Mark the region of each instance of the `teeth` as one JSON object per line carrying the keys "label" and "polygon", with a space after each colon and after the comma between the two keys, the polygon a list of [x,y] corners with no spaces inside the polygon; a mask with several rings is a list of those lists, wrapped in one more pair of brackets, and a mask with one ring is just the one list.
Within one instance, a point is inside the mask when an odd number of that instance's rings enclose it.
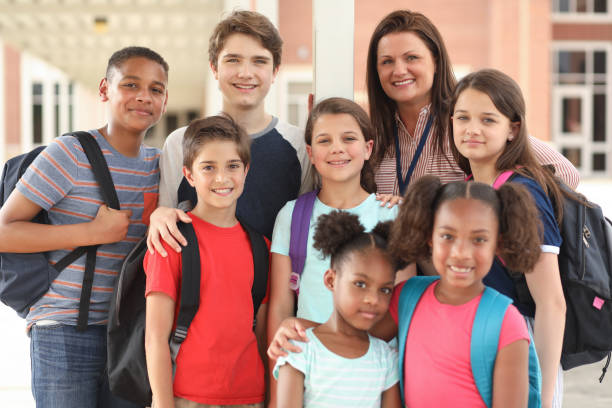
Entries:
{"label": "teeth", "polygon": [[414,81],[413,79],[407,79],[405,80],[392,83],[397,86],[401,85],[405,85],[411,83],[415,82]]}
{"label": "teeth", "polygon": [[233,190],[230,188],[227,188],[223,189],[213,189],[213,192],[221,194],[225,194],[230,192]]}
{"label": "teeth", "polygon": [[254,89],[255,87],[255,85],[245,85],[235,84],[236,87],[242,89]]}
{"label": "teeth", "polygon": [[450,266],[450,268],[453,272],[462,273],[467,273],[471,271],[472,269],[473,268],[469,267],[462,268],[454,266]]}
{"label": "teeth", "polygon": [[329,163],[333,165],[339,165],[344,164],[349,162],[346,160],[343,161],[330,161]]}

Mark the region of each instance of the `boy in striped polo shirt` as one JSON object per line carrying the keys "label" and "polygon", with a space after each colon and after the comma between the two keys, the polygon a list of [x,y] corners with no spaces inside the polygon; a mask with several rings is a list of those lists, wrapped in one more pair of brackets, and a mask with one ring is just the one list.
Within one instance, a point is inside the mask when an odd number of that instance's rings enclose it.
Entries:
{"label": "boy in striped polo shirt", "polygon": [[[99,96],[107,105],[108,123],[101,128],[89,131],[101,148],[110,171],[120,203],[121,210],[113,210],[106,206],[88,160],[78,140],[72,136],[63,136],[55,139],[32,163],[0,211],[0,252],[49,252],[50,263],[56,262],[77,246],[98,245],[87,331],[77,331],[76,327],[85,261],[84,255],[63,270],[52,283],[47,293],[31,307],[26,319],[31,341],[32,379],[33,394],[38,407],[129,407],[134,405],[110,395],[106,375],[106,326],[113,287],[124,257],[145,233],[150,213],[157,205],[159,178],[159,150],[143,145],[144,133],[159,121],[166,108],[168,65],[161,56],[149,49],[141,47],[127,47],[114,53],[109,60],[105,76],[99,85]],[[48,210],[50,225],[36,224],[29,221],[42,209]]]}

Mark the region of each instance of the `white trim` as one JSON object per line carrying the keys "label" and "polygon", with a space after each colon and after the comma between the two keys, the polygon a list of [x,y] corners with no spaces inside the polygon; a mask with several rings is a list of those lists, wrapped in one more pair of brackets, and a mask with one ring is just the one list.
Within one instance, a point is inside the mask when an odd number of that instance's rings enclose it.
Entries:
{"label": "white trim", "polygon": [[560,251],[560,248],[555,246],[549,245],[542,245],[540,246],[542,254],[543,253],[551,253],[556,254],[558,255]]}

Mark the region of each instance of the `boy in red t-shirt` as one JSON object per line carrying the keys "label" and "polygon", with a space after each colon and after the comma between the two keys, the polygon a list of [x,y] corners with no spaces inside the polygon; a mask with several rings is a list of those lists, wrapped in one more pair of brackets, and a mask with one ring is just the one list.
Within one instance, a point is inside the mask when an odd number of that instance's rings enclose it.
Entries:
{"label": "boy in red t-shirt", "polygon": [[248,235],[236,218],[236,202],[242,192],[250,160],[249,136],[231,118],[223,116],[215,116],[192,122],[185,132],[183,144],[185,179],[197,190],[197,206],[189,213],[198,241],[201,263],[200,304],[176,359],[176,369],[174,380],[168,340],[172,332],[178,312],[182,269],[180,253],[168,250],[167,257],[162,257],[158,251],[145,257],[144,266],[147,275],[146,290],[146,330],[145,343],[149,379],[153,393],[153,404],[156,408],[169,407],[197,407],[218,406],[263,407],[265,390],[263,361],[257,344],[264,346],[267,295],[257,313],[257,325],[253,332],[253,306],[251,298],[254,270],[251,246]]}

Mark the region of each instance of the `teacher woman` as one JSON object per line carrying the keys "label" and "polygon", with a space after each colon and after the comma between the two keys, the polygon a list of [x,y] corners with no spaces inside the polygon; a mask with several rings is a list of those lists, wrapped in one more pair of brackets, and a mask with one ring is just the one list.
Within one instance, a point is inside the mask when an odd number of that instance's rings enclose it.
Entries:
{"label": "teacher woman", "polygon": [[[426,174],[439,176],[443,182],[463,180],[464,174],[454,160],[449,150],[447,124],[450,113],[448,104],[456,83],[446,48],[439,32],[430,20],[422,14],[405,10],[398,10],[389,14],[378,24],[369,43],[366,80],[369,100],[370,117],[376,132],[373,155],[371,159],[377,167],[376,181],[378,193],[402,195],[409,182]],[[557,175],[573,188],[577,187],[579,180],[578,172],[567,159],[543,142],[530,136],[531,146],[539,162],[544,165],[552,165]]]}

